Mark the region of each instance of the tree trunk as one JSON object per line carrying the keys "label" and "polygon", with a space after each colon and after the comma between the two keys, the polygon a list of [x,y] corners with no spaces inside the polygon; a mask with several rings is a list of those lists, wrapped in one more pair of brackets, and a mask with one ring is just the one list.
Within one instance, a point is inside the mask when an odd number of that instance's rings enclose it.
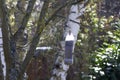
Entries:
{"label": "tree trunk", "polygon": [[[14,14],[15,18],[15,22],[14,29],[11,30],[13,30],[12,33],[15,33],[18,29],[19,28],[20,28],[21,23],[25,14],[25,7],[24,9],[25,5],[25,0],[18,0],[17,3],[16,8],[17,6],[15,13]],[[24,55],[25,53],[25,49],[24,51],[23,47],[25,44],[25,42],[24,35],[21,36],[23,37],[21,37],[17,40],[16,41],[16,48],[18,53],[19,51],[18,56],[18,61],[20,64],[23,60]],[[21,33],[22,34],[24,33],[25,32]],[[33,2],[33,4],[34,4],[34,3]]]}
{"label": "tree trunk", "polygon": [[1,51],[0,53],[0,79],[3,80],[4,80],[3,69],[3,67],[1,57]]}
{"label": "tree trunk", "polygon": [[[2,33],[1,28],[0,28],[0,79],[3,80],[4,80],[4,72],[3,71],[4,67],[2,63],[2,59],[4,58],[1,58],[2,56],[3,49],[2,42],[3,44],[2,37]],[[0,16],[0,27],[1,27],[1,14]],[[0,11],[1,13],[1,9]]]}
{"label": "tree trunk", "polygon": [[[70,13],[68,17],[68,20],[66,25],[68,26],[66,28],[64,34],[65,38],[66,36],[66,35],[70,29],[73,34],[75,39],[74,42],[73,52],[74,52],[75,42],[76,44],[77,36],[79,31],[80,25],[80,20],[78,18],[81,14],[82,16],[84,9],[85,11],[84,7],[84,3],[82,4],[76,4],[71,6]],[[51,79],[49,80],[66,80],[67,72],[69,68],[70,65],[65,64],[64,61],[65,47],[65,41],[61,41],[61,44],[62,48],[60,52],[59,50],[58,56],[55,62],[55,66],[53,70]]]}
{"label": "tree trunk", "polygon": [[21,71],[18,77],[18,80],[21,80],[23,77],[23,75],[27,67],[27,66],[29,63],[34,54],[35,51],[40,38],[40,36],[42,32],[46,26],[45,25],[45,18],[46,12],[48,8],[49,0],[46,1],[45,0],[41,11],[37,25],[36,33],[35,34],[31,43],[28,51],[27,50],[27,54],[20,68],[21,70],[19,71]]}
{"label": "tree trunk", "polygon": [[8,20],[8,16],[5,3],[5,0],[0,0],[0,6],[1,12],[2,26],[1,24],[2,28],[1,26],[2,30],[3,42],[3,46],[5,58],[6,66],[6,71],[7,75],[6,73],[6,79],[9,80],[10,69],[12,65],[10,64],[12,64],[12,60],[10,56],[11,51],[10,48],[10,41],[9,43],[10,40],[9,35],[10,37],[8,29],[9,25]]}
{"label": "tree trunk", "polygon": [[19,62],[21,63],[23,60],[25,56],[26,52],[25,48],[24,50],[23,48],[26,43],[27,43],[27,37],[28,39],[27,35],[28,37],[27,31],[25,34],[25,27],[26,27],[31,14],[35,3],[37,1],[35,0],[30,0],[28,4],[28,6],[25,12],[25,7],[24,9],[25,5],[25,0],[18,0],[17,5],[17,9],[15,13],[15,25],[14,26],[17,30],[18,31],[14,34],[14,38],[16,41],[16,46],[17,52],[20,52],[18,53],[19,57]]}

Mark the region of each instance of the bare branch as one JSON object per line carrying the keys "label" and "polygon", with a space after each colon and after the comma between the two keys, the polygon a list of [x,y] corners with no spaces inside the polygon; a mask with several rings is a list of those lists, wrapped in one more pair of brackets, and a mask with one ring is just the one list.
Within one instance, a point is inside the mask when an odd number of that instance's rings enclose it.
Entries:
{"label": "bare branch", "polygon": [[74,5],[79,3],[85,0],[78,0],[76,1],[67,1],[62,5],[56,9],[48,19],[45,24],[46,25],[48,25],[50,21],[54,19],[55,18],[57,13],[61,10],[67,6]]}
{"label": "bare branch", "polygon": [[42,32],[45,27],[45,13],[46,13],[48,8],[49,0],[45,1],[44,3],[41,11],[37,25],[37,29],[32,41],[30,47],[24,60],[20,68],[21,70],[19,77],[21,80],[22,75],[24,74],[25,70],[26,69],[28,64],[29,64],[30,61],[33,56],[36,49],[36,47],[39,41],[40,37],[40,36]]}
{"label": "bare branch", "polygon": [[32,11],[35,3],[37,1],[35,0],[30,0],[29,3],[28,7],[27,8],[25,16],[24,16],[21,24],[18,30],[14,35],[14,39],[17,40],[19,36],[20,37],[22,35],[27,24]]}

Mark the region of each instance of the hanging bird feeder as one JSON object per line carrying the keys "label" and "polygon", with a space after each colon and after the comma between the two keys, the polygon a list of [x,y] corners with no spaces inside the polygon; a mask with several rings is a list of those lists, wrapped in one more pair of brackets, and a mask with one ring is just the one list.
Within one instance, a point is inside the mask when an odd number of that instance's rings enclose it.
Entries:
{"label": "hanging bird feeder", "polygon": [[73,64],[73,55],[72,57],[73,51],[73,47],[74,41],[74,37],[71,31],[68,31],[70,32],[66,35],[65,42],[65,56],[64,60],[65,64],[69,64],[67,65],[72,64]]}

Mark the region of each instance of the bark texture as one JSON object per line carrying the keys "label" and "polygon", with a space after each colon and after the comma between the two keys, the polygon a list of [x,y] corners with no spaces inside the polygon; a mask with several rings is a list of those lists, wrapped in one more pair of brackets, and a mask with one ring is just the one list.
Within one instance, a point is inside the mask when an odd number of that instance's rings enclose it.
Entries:
{"label": "bark texture", "polygon": [[[10,71],[10,70],[12,66],[11,63],[12,65],[12,60],[10,56],[11,56],[10,53],[11,53],[10,46],[10,41],[9,43],[10,39],[10,36],[8,28],[9,30],[9,23],[7,22],[9,22],[7,9],[5,4],[5,0],[0,0],[0,5],[1,13],[1,17],[2,25],[1,26],[2,30],[3,42],[3,46],[5,58],[6,64],[6,70],[7,74],[6,75],[6,79],[10,80],[9,79],[10,75],[9,77]],[[4,17],[3,18],[3,16],[4,16]]]}

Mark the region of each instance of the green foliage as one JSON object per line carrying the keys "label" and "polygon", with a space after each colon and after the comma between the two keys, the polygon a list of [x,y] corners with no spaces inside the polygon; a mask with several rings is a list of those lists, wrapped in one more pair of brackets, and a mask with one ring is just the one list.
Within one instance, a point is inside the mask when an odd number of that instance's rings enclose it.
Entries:
{"label": "green foliage", "polygon": [[114,80],[118,80],[119,78],[120,72],[119,67],[120,69],[120,56],[119,58],[120,54],[120,48],[119,50],[120,46],[120,43],[116,43],[112,44],[111,45],[105,42],[104,41],[104,45],[108,46],[105,48],[103,47],[98,49],[93,53],[91,57],[92,57],[91,62],[92,63],[90,67],[92,75],[92,78],[96,78],[92,80],[110,80],[108,79]]}
{"label": "green foliage", "polygon": [[82,74],[83,78],[83,80],[118,80],[120,79],[119,75],[120,75],[120,40],[120,21],[119,17],[112,15],[108,17],[104,16],[100,16],[98,12],[99,10],[98,4],[99,6],[99,1],[95,3],[94,2],[93,0],[87,7],[84,16],[82,16],[81,21],[81,31],[79,34],[77,43],[78,51],[77,49],[75,50],[80,52],[83,58],[78,60],[81,60],[79,61],[86,64],[82,64],[83,68],[88,67],[84,65],[89,65],[89,69],[91,71],[82,70],[82,68],[80,68],[81,72],[84,72],[84,74]]}
{"label": "green foliage", "polygon": [[[103,43],[102,46],[97,49],[92,53],[91,58],[91,64],[90,69],[92,74],[92,78],[94,78],[93,80],[118,80],[120,79],[119,74],[120,76],[120,33],[119,35],[120,31],[120,27],[119,25],[120,23],[118,18],[117,20],[110,22],[109,26],[112,28],[108,31],[107,32],[106,38]],[[104,36],[103,38],[105,38]]]}

